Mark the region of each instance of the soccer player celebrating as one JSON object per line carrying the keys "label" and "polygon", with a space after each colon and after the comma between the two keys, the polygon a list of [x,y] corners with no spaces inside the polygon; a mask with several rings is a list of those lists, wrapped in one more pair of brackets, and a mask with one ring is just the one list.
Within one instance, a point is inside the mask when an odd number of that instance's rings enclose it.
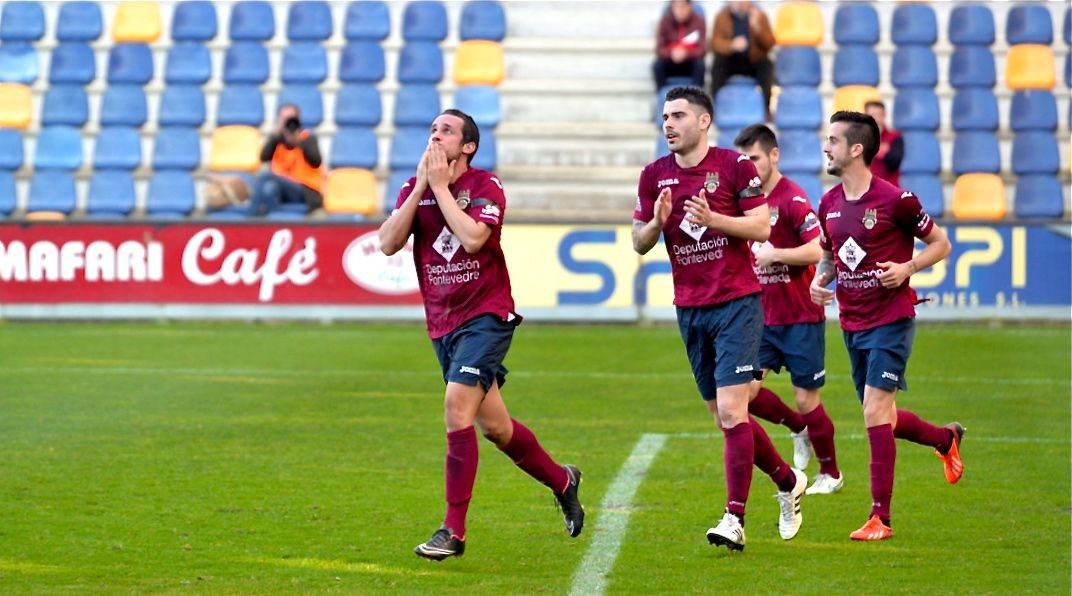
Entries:
{"label": "soccer player celebrating", "polygon": [[414,549],[417,555],[433,560],[462,555],[465,549],[466,516],[476,475],[479,454],[474,423],[481,427],[481,432],[521,469],[551,489],[559,502],[570,537],[580,535],[585,515],[577,495],[582,473],[573,465],[558,465],[543,449],[532,432],[509,415],[500,391],[508,371],[502,364],[521,318],[515,313],[508,273],[500,239],[506,201],[501,183],[493,174],[469,166],[479,146],[479,130],[472,118],[460,110],[445,110],[431,125],[429,143],[414,176],[401,189],[392,215],[380,226],[379,236],[383,252],[389,256],[404,248],[411,233],[414,238],[414,259],[425,307],[428,329],[445,381],[445,415],[447,447],[445,475],[447,511],[441,528]]}
{"label": "soccer player celebrating", "polygon": [[762,386],[762,380],[752,382],[749,411],[752,415],[788,427],[792,434],[795,467],[802,470],[808,466],[813,444],[820,464],[820,471],[806,494],[830,494],[842,489],[843,479],[837,465],[834,441],[834,426],[820,401],[820,390],[825,380],[825,310],[810,300],[809,286],[822,252],[819,242],[820,226],[806,194],[796,183],[781,174],[778,168],[780,153],[776,136],[766,125],[756,124],[743,129],[734,140],[735,147],[756,166],[768,204],[771,226],[770,239],[766,242],[755,242],[752,246],[754,266],[762,287],[764,325],[758,358],[764,379],[771,369],[778,373],[783,366],[789,371],[798,412],[792,410],[772,391]]}
{"label": "soccer player celebrating", "polygon": [[[945,233],[926,213],[915,195],[873,176],[868,166],[879,149],[879,128],[873,118],[863,113],[839,111],[830,118],[830,127],[823,149],[827,159],[827,172],[843,180],[822,197],[819,212],[824,253],[809,291],[816,304],[828,305],[836,294],[825,287],[836,278],[836,293],[844,339],[849,355],[853,380],[862,406],[870,444],[871,516],[863,526],[850,534],[850,539],[866,541],[884,540],[893,536],[890,520],[897,438],[931,446],[943,462],[947,482],[956,483],[964,473],[959,448],[965,429],[956,421],[942,428],[929,423],[910,411],[896,408],[897,390],[907,390],[905,375],[913,341],[916,294],[907,281],[912,275],[944,259],[952,249]],[[914,238],[921,239],[927,246],[913,257]]]}
{"label": "soccer player celebrating", "polygon": [[787,540],[795,536],[801,524],[800,504],[808,478],[782,461],[763,428],[748,416],[749,387],[758,372],[757,355],[763,321],[759,282],[752,267],[748,241],[766,241],[770,231],[768,208],[755,167],[748,158],[732,151],[707,145],[712,113],[711,97],[697,87],[676,87],[667,93],[663,111],[663,129],[671,153],[647,165],[640,174],[633,228],[633,246],[638,253],[646,254],[663,236],[670,259],[679,327],[699,391],[723,432],[728,503],[721,521],[707,532],[709,543],[740,551],[745,547],[744,519],[754,463],[778,484],[780,536]]}

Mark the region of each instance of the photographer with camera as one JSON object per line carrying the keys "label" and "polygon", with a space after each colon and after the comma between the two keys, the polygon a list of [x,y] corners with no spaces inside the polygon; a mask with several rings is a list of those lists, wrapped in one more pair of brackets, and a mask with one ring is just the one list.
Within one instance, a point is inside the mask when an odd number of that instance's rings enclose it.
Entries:
{"label": "photographer with camera", "polygon": [[257,178],[250,204],[250,215],[263,216],[282,203],[305,203],[309,212],[319,208],[323,204],[322,191],[324,172],[317,137],[311,132],[302,128],[299,110],[294,104],[285,104],[279,107],[276,130],[266,140],[259,159],[270,164],[270,171],[262,174]]}

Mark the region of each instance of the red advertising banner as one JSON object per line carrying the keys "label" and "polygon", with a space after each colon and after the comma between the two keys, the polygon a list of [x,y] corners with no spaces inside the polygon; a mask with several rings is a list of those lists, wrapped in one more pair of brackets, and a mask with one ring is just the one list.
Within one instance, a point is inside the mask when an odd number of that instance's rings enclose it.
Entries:
{"label": "red advertising banner", "polygon": [[0,304],[108,303],[390,305],[421,305],[410,245],[390,258],[381,253],[375,228],[347,225],[126,225],[66,224],[0,225]]}

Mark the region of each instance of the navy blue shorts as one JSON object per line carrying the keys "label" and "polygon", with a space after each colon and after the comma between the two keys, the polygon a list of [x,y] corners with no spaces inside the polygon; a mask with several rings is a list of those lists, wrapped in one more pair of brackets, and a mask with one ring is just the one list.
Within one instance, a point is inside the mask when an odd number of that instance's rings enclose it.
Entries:
{"label": "navy blue shorts", "polygon": [[503,362],[509,349],[514,331],[520,319],[512,321],[504,321],[495,315],[485,314],[468,321],[441,338],[432,340],[433,345],[442,370],[444,382],[456,382],[475,387],[479,383],[488,391],[496,381],[501,388],[504,384],[508,371]]}
{"label": "navy blue shorts", "polygon": [[779,373],[784,366],[790,372],[792,386],[804,389],[818,389],[825,384],[825,324],[820,322],[764,327],[758,357],[760,368]]}
{"label": "navy blue shorts", "polygon": [[759,293],[713,306],[703,307],[678,307],[677,312],[679,328],[701,397],[706,400],[715,399],[718,388],[748,383],[761,377],[757,356],[763,325],[763,314]]}
{"label": "navy blue shorts", "polygon": [[913,317],[902,320],[875,328],[861,331],[843,331],[844,340],[849,355],[853,379],[859,399],[863,402],[865,385],[889,391],[908,390],[905,374],[913,343],[915,330]]}

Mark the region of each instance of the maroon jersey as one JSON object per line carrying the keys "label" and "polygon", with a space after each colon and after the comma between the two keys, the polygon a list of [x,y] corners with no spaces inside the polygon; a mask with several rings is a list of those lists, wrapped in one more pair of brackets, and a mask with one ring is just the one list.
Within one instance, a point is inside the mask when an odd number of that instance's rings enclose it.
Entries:
{"label": "maroon jersey", "polygon": [[841,327],[849,332],[870,329],[915,316],[916,293],[907,282],[894,290],[883,287],[877,276],[886,270],[877,265],[883,262],[904,263],[913,257],[914,238],[923,238],[931,232],[935,223],[923,209],[916,195],[909,191],[904,191],[877,177],[872,177],[870,189],[857,201],[846,201],[842,184],[834,187],[821,198],[819,217],[824,233],[821,241],[824,249],[833,253],[836,273],[836,297],[839,304]]}
{"label": "maroon jersey", "polygon": [[704,189],[712,211],[730,216],[741,216],[743,212],[763,205],[766,200],[760,188],[760,180],[754,165],[747,157],[726,149],[712,147],[697,167],[681,168],[672,153],[645,166],[639,178],[637,205],[633,216],[636,221],[649,222],[654,218],[654,204],[661,190],[666,186],[672,190],[672,208],[662,231],[670,261],[675,293],[674,305],[681,307],[692,307],[714,305],[761,292],[752,264],[748,241],[704,227],[692,224],[685,219],[684,202]]}
{"label": "maroon jersey", "polygon": [[[492,173],[470,168],[449,188],[458,203],[469,216],[492,227],[491,234],[481,249],[474,254],[468,254],[448,226],[432,191],[428,189],[420,200],[412,231],[414,238],[414,259],[421,292],[423,297],[429,334],[432,339],[440,338],[476,316],[491,313],[506,320],[515,315],[509,277],[501,244],[501,226],[507,202],[500,182]],[[412,191],[416,179],[412,178],[402,188],[396,202],[396,208],[400,207]]]}
{"label": "maroon jersey", "polygon": [[[809,288],[815,273],[815,266],[797,266],[778,263],[760,269],[753,259],[753,265],[762,287],[765,326],[821,322],[825,320],[824,308],[811,301]],[[767,199],[770,212],[771,230],[768,242],[775,248],[782,249],[796,248],[809,242],[820,236],[821,232],[818,220],[810,205],[807,195],[795,182],[783,176],[772,190]],[[761,244],[755,243],[754,248]]]}

